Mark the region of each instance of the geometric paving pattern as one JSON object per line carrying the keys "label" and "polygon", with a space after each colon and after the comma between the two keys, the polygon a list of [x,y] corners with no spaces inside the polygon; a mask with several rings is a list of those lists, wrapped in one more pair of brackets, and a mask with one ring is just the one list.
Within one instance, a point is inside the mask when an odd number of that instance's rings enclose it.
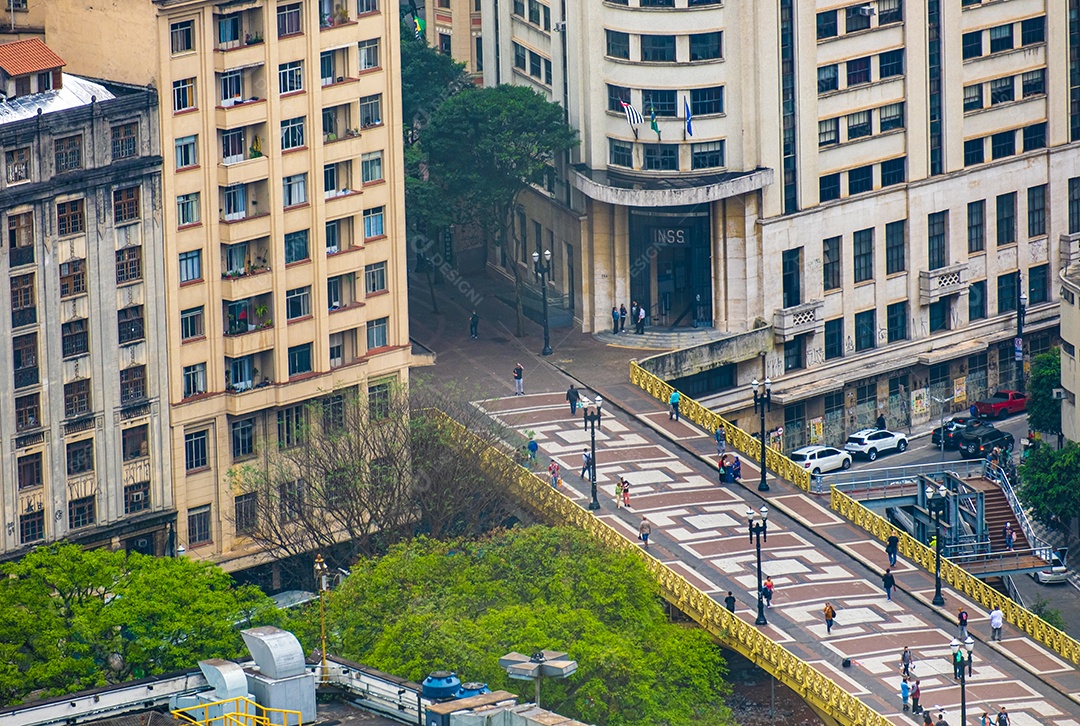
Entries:
{"label": "geometric paving pattern", "polygon": [[[887,601],[877,576],[869,575],[856,556],[883,568],[887,561],[881,547],[815,501],[800,494],[775,494],[769,500],[768,537],[762,548],[762,571],[773,578],[775,589],[767,633],[899,725],[915,723],[913,715],[901,712],[899,655],[905,645],[914,653],[924,707],[944,711],[953,725],[959,724],[960,689],[952,677],[949,643],[957,634],[955,626],[905,592],[894,592],[894,601]],[[639,416],[651,429],[631,425],[627,414],[606,409],[596,434],[599,517],[634,542],[641,517],[647,515],[653,526],[652,553],[720,602],[731,589],[738,600],[736,615],[752,623],[756,616],[756,554],[747,532],[745,510],[762,505],[739,485],[718,484],[716,471],[672,443],[707,439],[694,425],[668,420],[667,411],[659,409]],[[948,591],[946,598],[951,607],[967,606],[971,633],[978,639],[973,672],[967,683],[968,723],[976,723],[983,709],[993,715],[1002,705],[1007,707],[1014,726],[1041,724],[1080,726],[1080,706],[993,650],[998,647],[1039,675],[1075,674],[1074,668],[1007,626],[1003,643],[989,645],[988,613]],[[591,440],[579,416],[572,418],[562,392],[488,400],[477,404],[507,426],[534,434],[543,455],[561,463],[565,494],[583,503],[591,498],[589,481],[579,478],[582,452]],[[924,574],[901,560],[893,571],[901,588],[907,577],[922,587]],[[615,508],[614,485],[622,475],[630,484],[630,510]],[[821,612],[827,600],[838,611],[832,633],[827,635]],[[742,461],[743,481],[756,482],[761,474],[752,462]],[[850,670],[839,667],[845,657],[853,661]],[[824,546],[817,534],[825,536],[833,546]],[[537,468],[545,469],[548,459],[543,457]]]}

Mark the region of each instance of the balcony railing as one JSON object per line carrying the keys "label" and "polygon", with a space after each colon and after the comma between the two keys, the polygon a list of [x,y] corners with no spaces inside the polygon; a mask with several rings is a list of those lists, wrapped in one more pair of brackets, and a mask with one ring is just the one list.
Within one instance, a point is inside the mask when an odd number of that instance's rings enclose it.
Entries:
{"label": "balcony railing", "polygon": [[779,309],[774,312],[774,334],[778,342],[787,342],[802,334],[809,333],[822,333],[824,329],[824,321],[822,315],[824,300],[817,300],[790,307]]}
{"label": "balcony railing", "polygon": [[37,384],[39,380],[39,369],[35,365],[34,367],[21,369],[14,372],[14,380],[15,388],[19,389]]}
{"label": "balcony railing", "polygon": [[90,414],[72,420],[65,423],[64,430],[66,435],[82,432],[94,428],[96,421],[94,414]]}
{"label": "balcony railing", "polygon": [[37,320],[37,312],[36,307],[29,307],[27,308],[12,310],[11,315],[12,323],[12,327],[18,327],[36,324]]}
{"label": "balcony railing", "polygon": [[920,305],[928,305],[942,298],[966,291],[968,287],[968,263],[960,263],[928,271],[924,270],[919,273],[920,281]]}

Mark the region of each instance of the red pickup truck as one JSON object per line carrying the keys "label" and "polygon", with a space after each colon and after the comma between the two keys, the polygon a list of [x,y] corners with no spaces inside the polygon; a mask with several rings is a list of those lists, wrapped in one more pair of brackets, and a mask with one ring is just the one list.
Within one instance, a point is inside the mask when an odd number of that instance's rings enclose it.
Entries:
{"label": "red pickup truck", "polygon": [[979,417],[996,418],[1004,418],[1011,414],[1022,412],[1026,410],[1027,398],[1025,394],[1008,390],[1000,390],[993,394],[990,398],[978,401],[975,406]]}

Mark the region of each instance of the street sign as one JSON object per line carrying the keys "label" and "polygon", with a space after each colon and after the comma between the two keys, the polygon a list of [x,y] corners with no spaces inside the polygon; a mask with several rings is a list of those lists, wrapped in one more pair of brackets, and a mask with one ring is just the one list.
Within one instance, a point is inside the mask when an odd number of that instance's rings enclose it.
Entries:
{"label": "street sign", "polygon": [[776,431],[776,435],[779,436],[783,435],[785,429],[781,426],[782,427],[778,427]]}
{"label": "street sign", "polygon": [[1023,361],[1023,341],[1022,337],[1015,337],[1014,340],[1014,357],[1016,361]]}

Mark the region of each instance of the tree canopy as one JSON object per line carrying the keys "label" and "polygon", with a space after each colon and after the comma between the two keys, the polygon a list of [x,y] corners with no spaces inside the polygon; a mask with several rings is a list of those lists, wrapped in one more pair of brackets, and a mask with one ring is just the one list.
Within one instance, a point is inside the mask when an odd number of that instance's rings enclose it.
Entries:
{"label": "tree canopy", "polygon": [[232,658],[244,652],[239,630],[276,621],[278,613],[271,600],[254,586],[235,587],[231,577],[217,567],[182,558],[160,558],[102,550],[85,551],[72,544],[57,544],[33,550],[20,561],[0,566],[0,705],[15,704],[32,694],[51,696],[193,666],[199,660],[213,657]]}
{"label": "tree canopy", "polygon": [[1034,357],[1031,363],[1031,373],[1028,389],[1029,397],[1027,405],[1028,425],[1031,430],[1055,434],[1061,432],[1061,401],[1053,398],[1053,389],[1061,386],[1061,362],[1059,350],[1055,348],[1047,352]]}
{"label": "tree canopy", "polygon": [[1080,473],[1080,444],[1071,441],[1063,449],[1056,451],[1048,446],[1039,446],[1031,450],[1020,469],[1021,485],[1020,494],[1023,502],[1041,516],[1056,514],[1064,520],[1080,515]]}
{"label": "tree canopy", "polygon": [[403,19],[400,30],[402,101],[402,114],[406,135],[414,135],[426,124],[426,120],[445,99],[464,88],[472,86],[463,64],[456,62],[449,56],[430,47],[423,38],[416,38],[409,22]]}
{"label": "tree canopy", "polygon": [[[705,631],[669,623],[653,582],[638,557],[604,550],[585,534],[570,528],[533,527],[499,532],[477,540],[444,542],[423,538],[392,548],[387,555],[357,564],[339,588],[327,596],[328,650],[418,682],[433,670],[453,669],[465,680],[487,682],[492,689],[507,689],[532,700],[532,685],[509,679],[496,662],[512,650],[528,654],[544,649],[565,651],[580,664],[576,674],[565,680],[545,679],[540,697],[544,707],[588,723],[620,725],[731,724],[731,716],[723,700],[729,689],[723,679],[727,669],[720,651]],[[301,613],[290,627],[312,648],[318,644],[318,619]]]}

